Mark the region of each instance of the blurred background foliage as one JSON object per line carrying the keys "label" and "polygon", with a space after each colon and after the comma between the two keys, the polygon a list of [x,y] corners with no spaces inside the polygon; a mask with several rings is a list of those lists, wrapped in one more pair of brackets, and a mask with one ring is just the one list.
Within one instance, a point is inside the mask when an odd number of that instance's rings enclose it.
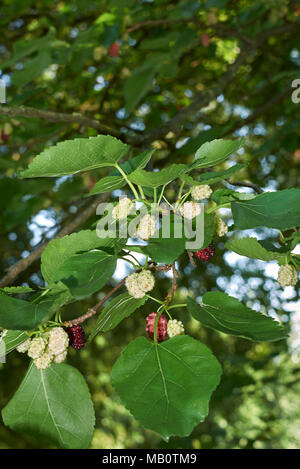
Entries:
{"label": "blurred background foliage", "polygon": [[[97,134],[97,129],[80,124],[22,116],[22,111],[8,117],[2,111],[7,106],[18,109],[22,106],[95,118],[132,144],[132,154],[137,154],[146,144],[156,148],[153,168],[161,168],[172,162],[189,162],[201,143],[220,137],[246,137],[244,148],[233,158],[240,163],[248,160],[249,166],[234,177],[235,181],[251,181],[266,190],[279,190],[299,185],[300,145],[299,137],[300,107],[291,100],[291,82],[300,76],[299,28],[300,16],[298,2],[285,0],[254,1],[246,0],[155,0],[104,0],[94,1],[2,0],[0,15],[0,78],[7,84],[7,103],[0,107],[0,170],[1,274],[19,259],[25,257],[37,246],[51,238],[91,201],[82,197],[106,171],[101,169],[84,175],[54,179],[21,180],[13,177],[46,147],[66,139]],[[92,448],[300,448],[299,374],[300,316],[299,288],[280,289],[276,281],[276,266],[243,258],[225,251],[223,241],[217,241],[217,253],[211,262],[193,267],[185,254],[180,260],[180,286],[175,299],[182,304],[188,292],[197,297],[212,289],[220,289],[244,301],[247,305],[281,319],[291,331],[289,343],[258,343],[230,337],[201,327],[190,319],[186,312],[179,310],[177,317],[184,322],[189,333],[209,346],[223,366],[223,379],[212,400],[209,416],[187,439],[172,438],[167,445],[155,434],[141,428],[120,403],[110,384],[111,368],[121,351],[133,338],[144,334],[144,319],[153,307],[153,302],[80,352],[70,354],[70,360],[86,377],[95,403],[97,422]],[[27,357],[12,352],[6,365],[0,365],[0,408],[5,405],[22,379],[28,364]],[[48,442],[37,441],[9,430],[0,422],[0,448],[51,448]],[[181,122],[180,130],[176,125],[165,134],[144,142],[144,134],[156,128],[160,128],[191,105],[195,107]],[[38,260],[19,275],[14,284],[42,285]],[[74,317],[87,310],[105,291],[64,308],[64,317]],[[159,274],[155,295],[165,297],[171,280],[165,274]],[[244,59],[230,80],[226,79],[226,73],[242,53]],[[254,230],[260,239],[270,235],[270,230]],[[198,96],[209,95],[208,102],[197,104]],[[90,227],[97,219],[92,217],[82,228]],[[125,273],[120,262],[116,278]],[[176,186],[170,186],[169,197],[176,193]],[[226,169],[232,160],[215,168]],[[230,224],[230,215],[225,209],[224,214]]]}

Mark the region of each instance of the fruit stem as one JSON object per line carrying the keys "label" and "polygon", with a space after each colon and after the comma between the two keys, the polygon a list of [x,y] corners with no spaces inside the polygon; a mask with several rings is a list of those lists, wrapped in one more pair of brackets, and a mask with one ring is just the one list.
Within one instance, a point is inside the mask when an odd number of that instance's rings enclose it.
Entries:
{"label": "fruit stem", "polygon": [[134,186],[128,178],[126,174],[118,164],[116,162],[115,167],[121,174],[131,189],[137,201],[138,199],[139,201],[139,196]]}
{"label": "fruit stem", "polygon": [[185,307],[188,305],[186,304],[178,304],[170,306],[169,305],[168,309],[172,309],[177,308]]}
{"label": "fruit stem", "polygon": [[158,300],[155,298],[149,295],[146,295],[148,298],[162,305],[163,307],[163,302],[159,300]]}

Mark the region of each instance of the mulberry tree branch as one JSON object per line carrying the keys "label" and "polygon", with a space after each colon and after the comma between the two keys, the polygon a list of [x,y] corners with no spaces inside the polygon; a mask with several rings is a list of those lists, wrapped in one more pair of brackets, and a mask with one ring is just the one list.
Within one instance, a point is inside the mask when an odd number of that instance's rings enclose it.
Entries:
{"label": "mulberry tree branch", "polygon": [[[124,277],[121,281],[104,296],[97,304],[90,308],[88,310],[86,313],[72,320],[65,323],[65,325],[69,327],[71,326],[80,324],[97,314],[98,309],[103,306],[104,303],[117,291],[124,285],[127,277]],[[161,266],[157,266],[155,262],[149,260],[149,267],[152,272],[159,271],[163,271],[167,272],[174,266],[167,264]],[[135,270],[135,272],[139,272],[143,269],[140,268]]]}

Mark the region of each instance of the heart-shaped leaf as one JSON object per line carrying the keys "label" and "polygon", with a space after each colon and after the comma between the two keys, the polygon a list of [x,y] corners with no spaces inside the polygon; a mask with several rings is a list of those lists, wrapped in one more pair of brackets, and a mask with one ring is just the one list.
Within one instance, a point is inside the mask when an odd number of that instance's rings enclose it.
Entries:
{"label": "heart-shaped leaf", "polygon": [[129,344],[113,367],[112,376],[112,382],[122,401],[129,410],[144,426],[157,432],[167,441],[171,435],[187,436],[199,422],[203,421],[207,415],[210,396],[219,383],[221,372],[221,366],[211,352],[206,346],[187,335],[175,337],[159,344],[153,343],[143,337],[137,339]]}
{"label": "heart-shaped leaf", "polygon": [[88,448],[93,434],[95,418],[93,406],[87,384],[77,369],[65,364],[53,364],[45,370],[38,370],[32,362],[18,390],[2,412],[4,423],[14,430],[27,433],[38,438],[42,437],[47,438],[60,447],[75,449]]}

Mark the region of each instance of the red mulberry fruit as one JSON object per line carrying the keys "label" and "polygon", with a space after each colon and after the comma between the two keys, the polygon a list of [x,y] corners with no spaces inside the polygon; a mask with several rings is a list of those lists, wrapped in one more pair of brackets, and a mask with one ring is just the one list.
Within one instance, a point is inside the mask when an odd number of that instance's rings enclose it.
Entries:
{"label": "red mulberry fruit", "polygon": [[109,47],[108,52],[109,56],[114,57],[118,56],[119,52],[119,46],[117,42],[115,42]]}
{"label": "red mulberry fruit", "polygon": [[210,244],[210,245],[202,250],[197,251],[195,254],[196,257],[201,260],[206,262],[207,261],[208,261],[214,256],[215,252],[215,248],[213,244]]}
{"label": "red mulberry fruit", "polygon": [[74,349],[79,350],[85,346],[86,342],[86,338],[84,330],[81,325],[73,325],[75,326],[68,327],[66,330],[68,334],[69,338],[69,343]]}
{"label": "red mulberry fruit", "polygon": [[[157,325],[157,342],[161,342],[166,339],[167,335],[167,325],[168,321],[164,315],[160,315]],[[146,332],[151,340],[155,339],[154,338],[154,328],[156,316],[157,312],[151,312],[146,319]]]}

